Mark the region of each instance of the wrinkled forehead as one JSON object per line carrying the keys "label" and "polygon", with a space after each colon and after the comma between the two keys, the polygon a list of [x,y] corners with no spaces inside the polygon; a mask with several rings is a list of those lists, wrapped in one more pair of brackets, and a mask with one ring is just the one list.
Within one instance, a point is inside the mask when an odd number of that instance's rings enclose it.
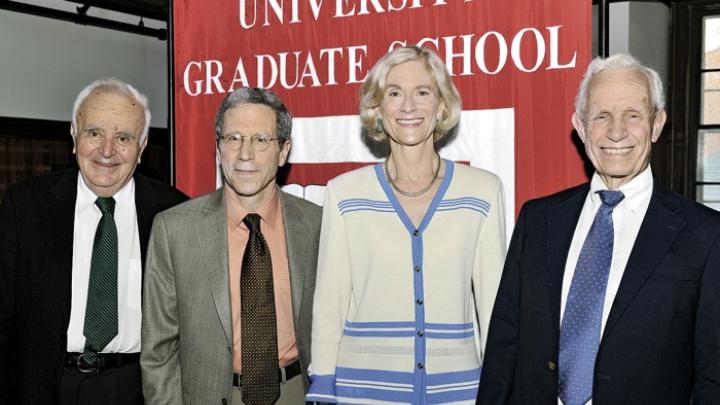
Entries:
{"label": "wrinkled forehead", "polygon": [[642,103],[648,111],[652,111],[652,102],[650,98],[650,82],[646,76],[636,69],[624,68],[603,70],[593,77],[588,86],[586,111],[600,100],[604,102],[619,101],[623,98],[630,98],[634,101]]}
{"label": "wrinkled forehead", "polygon": [[87,117],[99,117],[121,119],[131,121],[141,127],[144,125],[145,114],[142,105],[132,96],[118,92],[102,89],[98,89],[90,94],[79,107],[77,119],[79,125],[87,124]]}

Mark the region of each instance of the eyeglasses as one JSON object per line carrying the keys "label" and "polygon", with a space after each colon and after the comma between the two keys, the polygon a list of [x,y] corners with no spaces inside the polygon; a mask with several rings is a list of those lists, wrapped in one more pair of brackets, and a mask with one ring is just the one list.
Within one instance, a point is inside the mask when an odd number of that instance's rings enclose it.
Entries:
{"label": "eyeglasses", "polygon": [[[85,130],[81,132],[81,136],[84,140],[90,144],[94,145],[98,145],[104,143],[107,137],[105,133],[100,130]],[[114,144],[119,147],[125,148],[136,142],[136,137],[130,134],[124,133],[119,133],[111,137]]]}
{"label": "eyeglasses", "polygon": [[[258,135],[249,136],[250,144],[254,151],[261,152],[267,150],[272,141],[279,141],[282,139],[275,137],[270,137],[266,135]],[[239,134],[222,135],[220,139],[223,145],[229,149],[236,150],[242,146],[243,141],[249,137]]]}

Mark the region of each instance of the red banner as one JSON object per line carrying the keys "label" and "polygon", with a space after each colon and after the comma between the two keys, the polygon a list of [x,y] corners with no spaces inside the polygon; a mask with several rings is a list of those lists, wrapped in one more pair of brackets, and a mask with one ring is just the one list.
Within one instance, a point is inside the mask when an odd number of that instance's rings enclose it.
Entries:
{"label": "red banner", "polygon": [[572,141],[571,117],[574,98],[580,78],[591,56],[591,3],[586,1],[542,0],[174,0],[173,7],[176,174],[178,188],[193,196],[216,189],[216,162],[214,140],[214,115],[223,96],[236,87],[247,86],[270,88],[283,99],[295,118],[290,168],[285,181],[307,190],[308,185],[321,185],[343,171],[377,160],[360,140],[360,122],[357,116],[360,86],[368,70],[388,50],[403,44],[417,44],[435,49],[446,62],[463,99],[464,112],[457,138],[440,154],[495,171],[502,177],[508,192],[509,207],[584,181],[583,163]]}

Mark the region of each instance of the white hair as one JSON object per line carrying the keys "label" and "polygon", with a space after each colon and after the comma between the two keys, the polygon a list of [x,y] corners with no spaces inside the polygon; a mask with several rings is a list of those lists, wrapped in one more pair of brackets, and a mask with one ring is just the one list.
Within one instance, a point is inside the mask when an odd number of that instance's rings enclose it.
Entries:
{"label": "white hair", "polygon": [[589,65],[582,79],[575,101],[575,112],[579,117],[584,118],[585,110],[587,105],[589,88],[592,81],[599,73],[609,70],[623,70],[627,69],[635,71],[643,76],[648,86],[648,90],[650,101],[651,112],[654,114],[664,109],[665,101],[663,90],[663,85],[659,75],[656,71],[644,65],[635,58],[627,54],[619,53],[605,58],[597,57]]}
{"label": "white hair", "polygon": [[147,139],[149,131],[151,116],[147,97],[136,89],[131,85],[114,78],[105,78],[94,81],[83,89],[78,95],[74,103],[73,108],[71,126],[74,134],[77,134],[77,119],[79,111],[86,100],[92,95],[98,92],[104,92],[122,95],[132,98],[141,106],[144,112],[144,123],[139,142],[141,144]]}

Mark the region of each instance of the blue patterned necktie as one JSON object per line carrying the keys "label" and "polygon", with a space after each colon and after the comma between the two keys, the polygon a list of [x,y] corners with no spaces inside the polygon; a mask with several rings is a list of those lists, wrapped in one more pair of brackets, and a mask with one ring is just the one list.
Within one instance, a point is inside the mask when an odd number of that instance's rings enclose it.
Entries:
{"label": "blue patterned necktie", "polygon": [[612,215],[614,207],[624,199],[623,193],[616,190],[598,191],[603,204],[598,210],[581,250],[573,277],[568,296],[560,332],[559,353],[559,397],[565,405],[582,405],[591,399],[595,362],[600,340],[600,333],[606,290],[613,252],[614,233]]}

